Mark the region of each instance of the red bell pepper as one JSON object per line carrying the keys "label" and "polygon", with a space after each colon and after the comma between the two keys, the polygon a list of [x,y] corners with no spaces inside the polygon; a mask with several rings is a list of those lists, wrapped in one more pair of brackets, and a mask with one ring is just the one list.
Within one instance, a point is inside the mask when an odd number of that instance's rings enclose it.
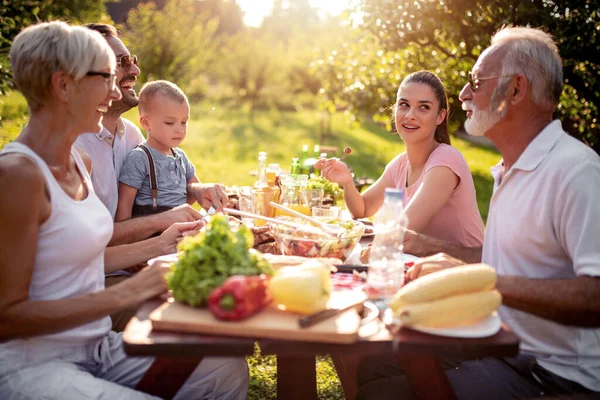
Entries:
{"label": "red bell pepper", "polygon": [[263,275],[246,276],[242,275],[228,277],[222,285],[212,290],[208,298],[208,306],[213,315],[218,319],[230,321],[239,321],[245,319],[258,312],[271,301],[271,296],[267,290],[268,282],[268,277]]}

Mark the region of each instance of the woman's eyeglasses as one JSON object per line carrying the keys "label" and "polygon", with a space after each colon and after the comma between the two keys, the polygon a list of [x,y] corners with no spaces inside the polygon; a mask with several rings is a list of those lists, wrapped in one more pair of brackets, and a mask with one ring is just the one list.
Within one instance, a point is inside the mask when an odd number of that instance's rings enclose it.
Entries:
{"label": "woman's eyeglasses", "polygon": [[106,79],[108,79],[111,84],[111,88],[115,86],[116,84],[117,77],[115,73],[102,72],[96,71],[90,71],[85,74],[88,76],[101,76],[105,78]]}
{"label": "woman's eyeglasses", "polygon": [[468,75],[468,80],[469,86],[472,92],[476,92],[479,88],[479,82],[485,80],[493,79],[498,78],[513,77],[516,75],[508,75],[494,76],[479,78],[474,78],[473,74],[469,70]]}
{"label": "woman's eyeglasses", "polygon": [[117,58],[117,65],[119,68],[128,69],[130,68],[132,64],[138,66],[138,59],[136,55],[129,55],[125,54],[118,57]]}

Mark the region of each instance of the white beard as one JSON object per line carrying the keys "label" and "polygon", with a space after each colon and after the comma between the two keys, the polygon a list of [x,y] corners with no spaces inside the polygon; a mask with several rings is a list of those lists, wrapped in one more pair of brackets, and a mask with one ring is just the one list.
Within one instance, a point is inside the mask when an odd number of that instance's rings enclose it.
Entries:
{"label": "white beard", "polygon": [[483,136],[505,116],[506,112],[506,107],[496,108],[498,107],[490,107],[490,109],[484,110],[480,110],[473,106],[472,109],[472,116],[465,121],[465,129],[470,135],[477,136]]}
{"label": "white beard", "polygon": [[[472,112],[471,117],[466,120],[465,125],[465,129],[470,135],[477,136],[483,136],[505,116],[507,112],[507,108],[505,102],[502,98],[502,96],[497,93],[499,88],[496,88],[493,94],[490,106],[485,110],[478,109],[474,104],[470,103]],[[500,89],[499,93],[503,93],[505,91]]]}

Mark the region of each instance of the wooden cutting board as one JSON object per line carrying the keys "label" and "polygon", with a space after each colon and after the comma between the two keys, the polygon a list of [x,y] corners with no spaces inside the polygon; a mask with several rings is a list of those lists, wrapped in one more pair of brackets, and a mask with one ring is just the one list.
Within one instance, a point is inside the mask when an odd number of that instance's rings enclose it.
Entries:
{"label": "wooden cutting board", "polygon": [[274,307],[270,306],[246,320],[242,321],[220,321],[213,316],[208,309],[194,308],[171,300],[163,304],[149,315],[154,329],[159,330],[217,335],[249,337],[334,343],[352,343],[358,341],[358,330],[360,323],[359,312],[366,297],[364,292],[353,290],[333,292],[328,304],[328,308],[342,308],[356,303],[355,307],[327,320],[321,322],[309,328],[301,329],[298,324],[301,315],[280,310]]}

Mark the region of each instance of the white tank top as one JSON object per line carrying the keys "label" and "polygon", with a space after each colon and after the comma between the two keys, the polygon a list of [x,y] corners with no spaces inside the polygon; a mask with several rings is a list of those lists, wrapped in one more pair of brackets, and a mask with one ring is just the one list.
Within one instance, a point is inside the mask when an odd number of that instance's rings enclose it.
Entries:
{"label": "white tank top", "polygon": [[[77,150],[73,147],[70,152],[88,188],[88,195],[83,201],[77,201],[68,196],[57,182],[44,160],[25,145],[18,143],[9,143],[0,154],[20,153],[35,161],[44,176],[47,190],[50,196],[51,212],[50,217],[39,228],[34,269],[29,290],[29,300],[53,300],[73,297],[104,290],[104,251],[113,233],[113,222],[110,214],[95,194],[89,174]],[[69,345],[76,345],[90,342],[106,335],[111,329],[111,318],[107,316],[98,320],[58,333],[12,342],[24,342],[35,347],[47,344],[53,346],[64,344]]]}

